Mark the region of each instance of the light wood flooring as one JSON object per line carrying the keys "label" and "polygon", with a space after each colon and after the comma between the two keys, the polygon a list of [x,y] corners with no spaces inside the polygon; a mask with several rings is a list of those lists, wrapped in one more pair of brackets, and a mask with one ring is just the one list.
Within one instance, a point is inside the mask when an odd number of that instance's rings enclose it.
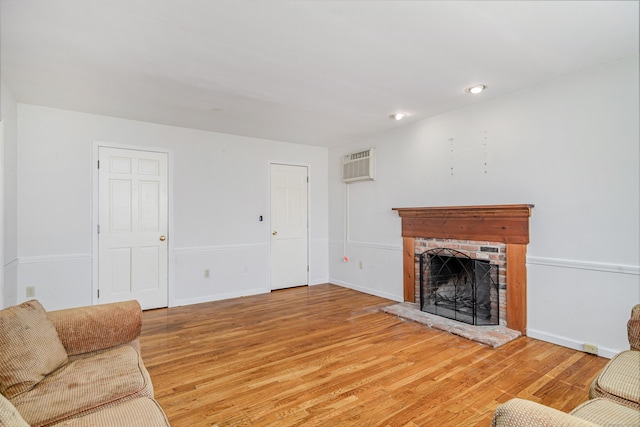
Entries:
{"label": "light wood flooring", "polygon": [[395,302],[333,285],[319,285],[278,291],[267,294],[174,308],[146,311],[143,316],[142,355],[153,381],[156,397],[174,427],[189,426],[488,426],[494,409],[500,404],[515,396],[530,399],[567,412],[588,398],[588,385],[605,363],[606,359],[525,337],[495,349],[380,312],[379,308]]}

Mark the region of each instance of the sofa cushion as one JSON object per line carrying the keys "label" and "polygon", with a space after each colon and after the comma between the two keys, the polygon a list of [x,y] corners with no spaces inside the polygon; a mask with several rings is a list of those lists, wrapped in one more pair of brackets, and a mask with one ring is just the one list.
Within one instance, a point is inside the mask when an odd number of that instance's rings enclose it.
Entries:
{"label": "sofa cushion", "polygon": [[0,427],[30,427],[27,423],[22,417],[15,407],[0,393]]}
{"label": "sofa cushion", "polygon": [[140,336],[142,321],[142,312],[139,303],[135,300],[123,302],[104,304],[47,312],[49,318],[56,328],[69,357],[75,356],[102,350],[131,342]]}
{"label": "sofa cushion", "polygon": [[37,300],[32,300],[0,311],[0,358],[0,392],[10,399],[33,388],[37,384],[46,376],[67,362],[67,354],[52,323],[47,317],[46,311]]}
{"label": "sofa cushion", "polygon": [[585,402],[574,409],[571,414],[575,416],[599,425],[622,426],[640,426],[640,411],[628,407],[617,403],[611,400],[603,398],[596,398]]}
{"label": "sofa cushion", "polygon": [[69,427],[128,427],[132,426],[141,427],[155,427],[170,426],[166,416],[156,401],[150,398],[143,397],[127,401],[119,404],[84,416],[63,421],[53,425],[56,427],[68,426]]}
{"label": "sofa cushion", "polygon": [[603,397],[608,398],[636,409],[640,409],[640,352],[628,350],[620,353],[613,357],[602,370],[593,382],[590,391],[590,398]]}
{"label": "sofa cushion", "polygon": [[130,345],[123,345],[87,358],[72,361],[47,377],[31,390],[16,397],[12,402],[27,422],[34,426],[47,425],[62,421],[73,416],[83,415],[141,396],[154,397],[150,378],[136,349]]}
{"label": "sofa cushion", "polygon": [[491,427],[595,427],[599,425],[539,403],[523,399],[514,398],[497,407],[494,413],[491,423]]}

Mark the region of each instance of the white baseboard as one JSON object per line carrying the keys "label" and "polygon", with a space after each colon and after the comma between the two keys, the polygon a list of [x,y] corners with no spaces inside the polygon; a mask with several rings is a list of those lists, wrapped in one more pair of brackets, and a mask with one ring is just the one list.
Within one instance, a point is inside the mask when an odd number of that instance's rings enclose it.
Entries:
{"label": "white baseboard", "polygon": [[200,296],[192,298],[178,299],[175,300],[170,303],[170,307],[174,307],[197,304],[203,303],[223,300],[240,297],[247,296],[269,293],[270,291],[263,288],[256,288],[254,289],[250,289],[244,290],[240,292],[233,292],[223,293],[212,295],[208,295]]}
{"label": "white baseboard", "polygon": [[330,278],[328,283],[334,284],[355,290],[365,293],[377,296],[395,301],[400,302],[404,301],[404,295],[396,295],[391,293],[369,288],[354,284],[335,279]]}
{"label": "white baseboard", "polygon": [[[583,352],[583,347],[584,343],[576,341],[576,340],[529,328],[528,327],[527,332],[528,337],[537,339]],[[598,356],[604,357],[610,359],[622,350],[609,349],[598,346]]]}

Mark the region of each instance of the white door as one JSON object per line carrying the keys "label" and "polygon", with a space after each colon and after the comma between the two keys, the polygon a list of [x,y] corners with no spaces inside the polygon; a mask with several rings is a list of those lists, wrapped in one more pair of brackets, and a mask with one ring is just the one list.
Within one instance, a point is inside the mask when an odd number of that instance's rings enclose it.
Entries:
{"label": "white door", "polygon": [[167,260],[168,200],[168,155],[163,153],[100,147],[99,152],[98,248],[99,252],[98,270],[98,302],[102,304],[133,299],[138,300],[143,309],[166,307],[168,303],[168,264]]}
{"label": "white door", "polygon": [[270,217],[271,225],[271,289],[279,289],[309,284],[307,283],[308,272],[307,201],[307,167],[283,165],[271,164],[271,213]]}

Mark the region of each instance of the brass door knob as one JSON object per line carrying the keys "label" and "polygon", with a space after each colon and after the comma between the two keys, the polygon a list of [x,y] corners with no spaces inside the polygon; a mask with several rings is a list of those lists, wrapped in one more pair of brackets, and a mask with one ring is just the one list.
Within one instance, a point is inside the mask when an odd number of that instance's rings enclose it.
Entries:
{"label": "brass door knob", "polygon": [[278,234],[277,231],[273,231],[272,234],[273,236],[274,234],[274,236]]}
{"label": "brass door knob", "polygon": [[161,241],[165,241],[166,239],[167,238],[163,235],[161,236],[160,236],[159,240]]}

